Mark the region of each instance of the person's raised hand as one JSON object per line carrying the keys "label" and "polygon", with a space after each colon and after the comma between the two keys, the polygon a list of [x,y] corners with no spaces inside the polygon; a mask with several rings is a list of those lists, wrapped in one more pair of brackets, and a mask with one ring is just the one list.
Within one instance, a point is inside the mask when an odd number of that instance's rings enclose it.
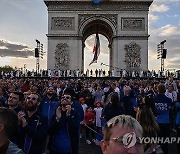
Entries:
{"label": "person's raised hand", "polygon": [[66,107],[66,115],[69,116],[71,111],[71,105],[66,105],[65,109]]}
{"label": "person's raised hand", "polygon": [[59,121],[61,117],[61,107],[59,106],[56,110],[56,119]]}

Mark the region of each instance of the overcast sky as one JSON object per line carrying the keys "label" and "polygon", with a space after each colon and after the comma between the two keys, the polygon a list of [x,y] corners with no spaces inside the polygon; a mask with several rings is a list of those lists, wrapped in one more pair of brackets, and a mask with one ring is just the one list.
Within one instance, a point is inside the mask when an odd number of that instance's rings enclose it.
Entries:
{"label": "overcast sky", "polygon": [[[47,52],[47,38],[46,36],[48,27],[47,26],[48,23],[47,18],[47,9],[43,1],[44,0],[0,0],[0,62],[0,66],[9,65],[14,67],[16,66],[19,68],[24,67],[24,63],[28,69],[35,69],[35,63],[36,61],[34,57],[34,49],[36,45],[35,39],[37,39],[44,44],[44,51]],[[154,0],[154,1],[150,8],[149,17],[149,32],[150,36],[149,41],[149,70],[156,69],[156,70],[160,69],[160,60],[157,60],[157,51],[156,53],[157,44],[166,39],[165,48],[168,48],[167,58],[165,61],[165,69],[180,69],[180,0]],[[100,35],[101,47],[101,53],[99,59],[98,64],[91,65],[92,68],[100,67],[101,62],[108,64],[109,62],[109,58],[108,49],[106,45],[108,42],[104,36]],[[92,47],[94,43],[94,34],[86,40],[85,57],[86,68],[93,57],[92,52]],[[40,63],[40,67],[46,69],[46,54],[43,59]],[[107,67],[103,66],[102,67],[104,69]]]}

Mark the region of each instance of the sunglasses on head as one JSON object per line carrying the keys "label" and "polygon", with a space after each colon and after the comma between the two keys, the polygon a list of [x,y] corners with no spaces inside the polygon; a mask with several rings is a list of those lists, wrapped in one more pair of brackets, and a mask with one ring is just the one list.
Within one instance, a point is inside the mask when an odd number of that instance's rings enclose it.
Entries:
{"label": "sunglasses on head", "polygon": [[71,99],[71,96],[67,95],[65,95],[60,98],[62,99]]}

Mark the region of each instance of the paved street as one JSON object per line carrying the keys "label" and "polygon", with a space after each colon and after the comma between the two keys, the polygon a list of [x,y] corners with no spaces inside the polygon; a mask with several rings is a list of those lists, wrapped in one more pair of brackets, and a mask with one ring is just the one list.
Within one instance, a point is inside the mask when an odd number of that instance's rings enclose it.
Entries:
{"label": "paved street", "polygon": [[102,154],[100,147],[100,146],[95,145],[94,143],[90,144],[91,145],[86,144],[85,138],[84,138],[80,139],[80,141],[79,154]]}

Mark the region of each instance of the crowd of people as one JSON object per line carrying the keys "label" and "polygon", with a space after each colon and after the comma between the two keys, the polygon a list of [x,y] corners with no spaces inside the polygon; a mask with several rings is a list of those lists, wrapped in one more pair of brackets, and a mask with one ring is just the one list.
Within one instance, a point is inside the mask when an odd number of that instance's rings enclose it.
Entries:
{"label": "crowd of people", "polygon": [[5,72],[1,71],[0,74],[0,78],[5,78],[24,77],[47,77],[51,78],[56,77],[123,77],[138,78],[136,77],[145,78],[166,78],[170,75],[174,75],[175,78],[180,78],[180,72],[179,70],[175,71],[175,69],[173,72],[168,70],[162,71],[148,70],[128,70],[116,68],[117,69],[113,68],[110,70],[109,71],[100,69],[90,70],[88,69],[84,71],[82,70],[76,69],[78,70],[62,70],[52,69],[54,70],[48,69],[49,70],[40,69],[38,73],[37,69],[36,72],[34,69],[31,71],[24,68],[24,70],[22,69],[16,69],[11,71]]}
{"label": "crowd of people", "polygon": [[[5,154],[11,154],[15,153],[20,154],[41,154],[45,153],[56,154],[78,154],[79,150],[79,140],[84,138],[87,144],[95,144],[101,147],[103,154],[137,153],[137,154],[146,153],[152,154],[160,152],[167,154],[169,143],[156,144],[152,143],[138,143],[131,145],[125,145],[122,138],[127,132],[133,136],[140,137],[170,137],[172,130],[180,138],[180,80],[174,80],[171,75],[165,80],[131,79],[127,80],[123,77],[118,80],[110,79],[105,80],[101,79],[81,79],[41,78],[20,78],[0,79],[0,153]],[[180,147],[177,143],[177,153],[180,153]]]}

